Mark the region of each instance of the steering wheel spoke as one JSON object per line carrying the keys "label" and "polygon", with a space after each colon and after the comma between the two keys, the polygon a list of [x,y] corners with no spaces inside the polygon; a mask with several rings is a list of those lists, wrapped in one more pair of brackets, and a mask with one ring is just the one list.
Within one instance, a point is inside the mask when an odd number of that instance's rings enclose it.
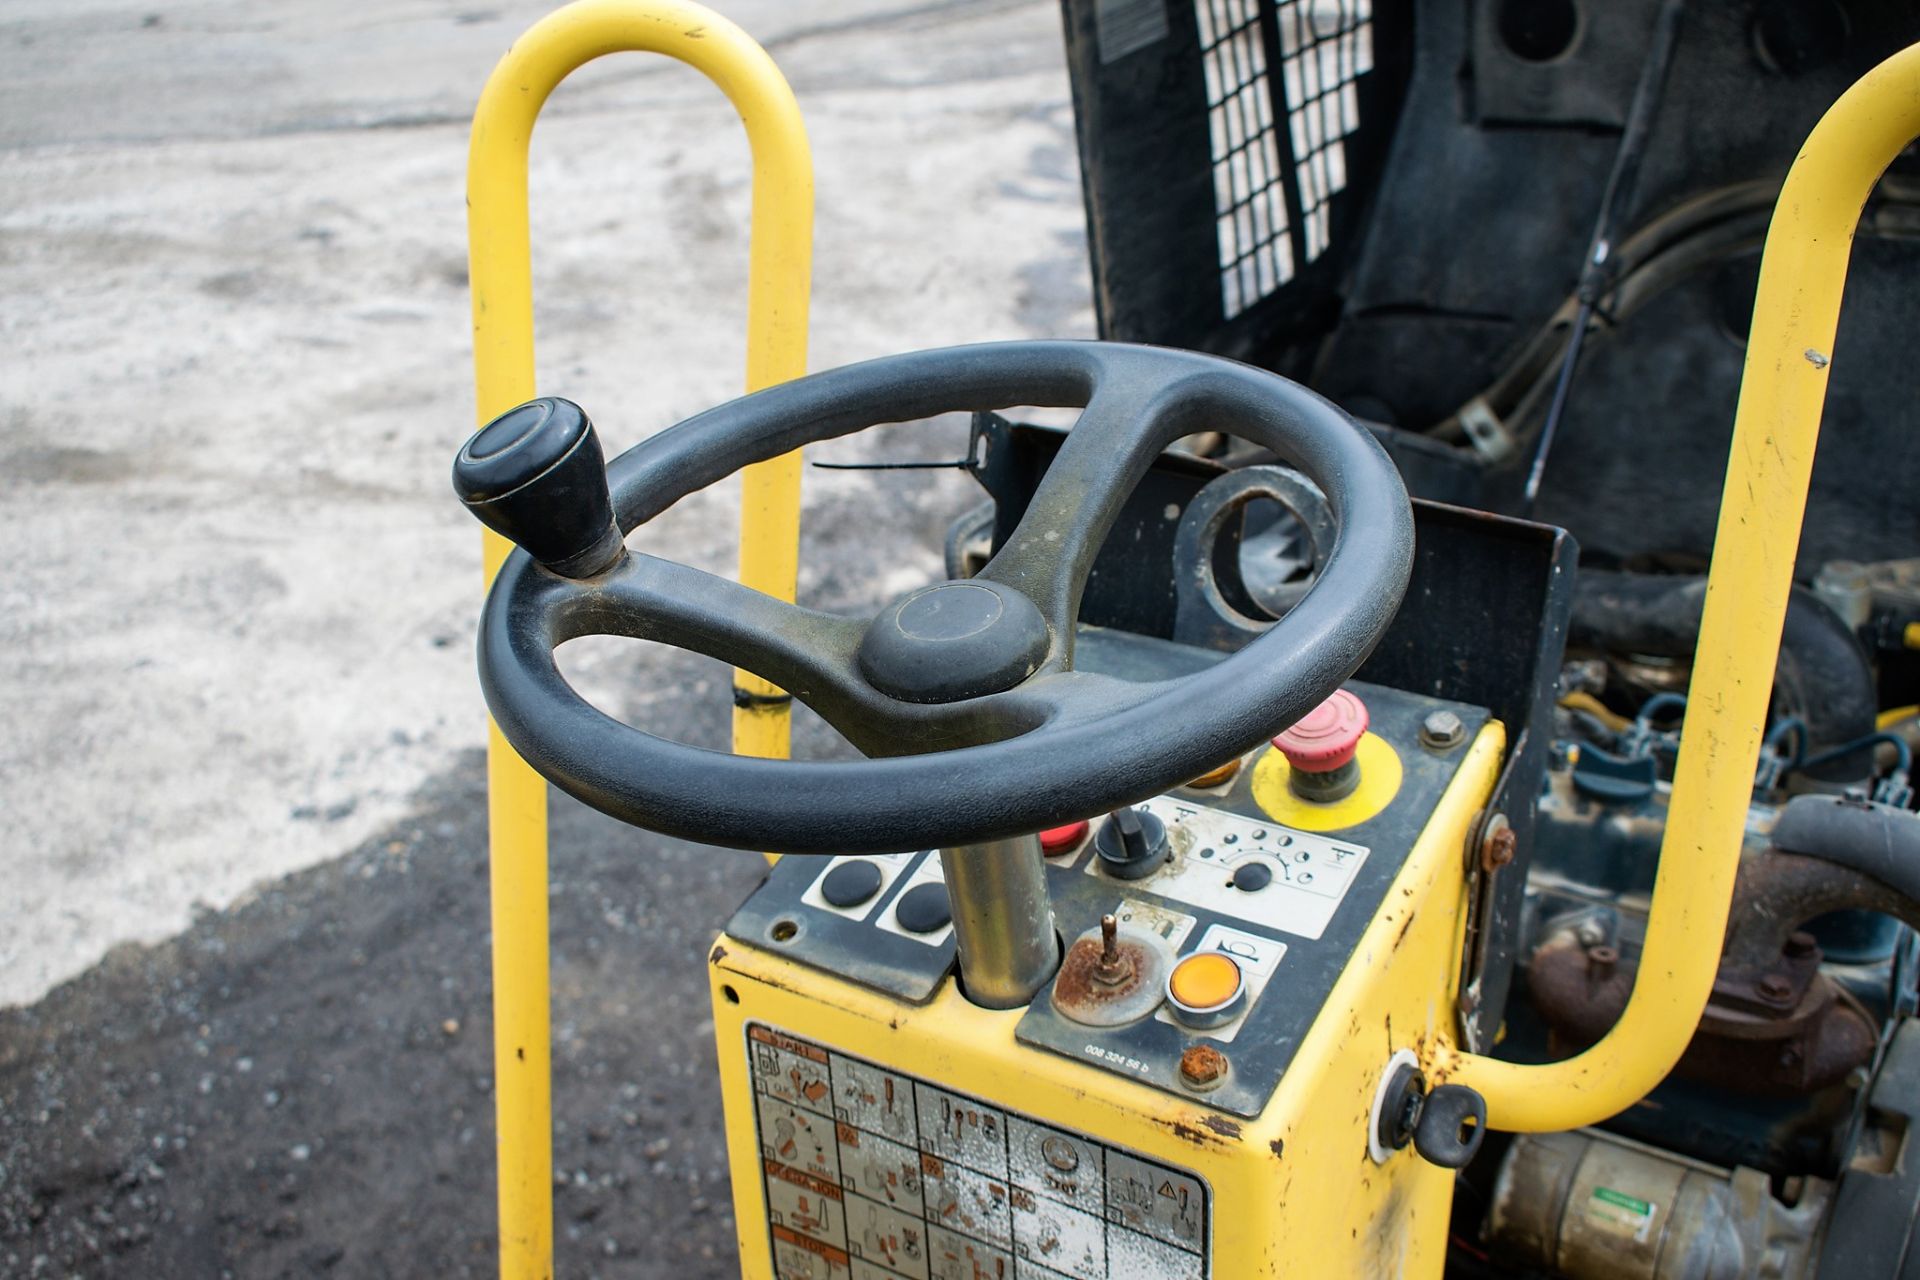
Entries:
{"label": "steering wheel spoke", "polygon": [[830,719],[837,704],[859,700],[865,687],[853,669],[853,656],[866,625],[861,620],[804,608],[687,565],[642,554],[629,554],[614,569],[562,597],[552,621],[556,643],[586,635],[614,635],[659,642],[721,660],[772,681]]}
{"label": "steering wheel spoke", "polygon": [[1094,560],[1130,494],[1165,447],[1184,433],[1184,411],[1191,402],[1192,380],[1155,383],[1131,371],[1107,371],[1048,469],[1019,521],[999,552],[975,575],[1022,592],[1039,607],[1055,638],[1047,669],[1071,666],[1072,638],[1084,588]]}
{"label": "steering wheel spoke", "polygon": [[1133,709],[1172,689],[1174,681],[1137,682],[1087,670],[1063,669],[1039,675],[1021,687],[999,696],[1005,708],[1024,720],[1030,720],[1047,729],[1060,730],[1091,723]]}

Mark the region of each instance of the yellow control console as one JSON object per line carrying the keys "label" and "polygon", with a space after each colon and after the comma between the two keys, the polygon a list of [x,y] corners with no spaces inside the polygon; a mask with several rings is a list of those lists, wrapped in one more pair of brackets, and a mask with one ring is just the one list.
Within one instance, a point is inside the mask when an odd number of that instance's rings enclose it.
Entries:
{"label": "yellow control console", "polygon": [[[755,1277],[909,1280],[1438,1276],[1454,1174],[1392,1140],[1394,1083],[1452,1039],[1470,835],[1495,783],[1506,735],[1482,710],[1356,685],[1371,714],[1371,738],[1393,754],[1399,787],[1379,813],[1334,831],[1282,825],[1259,802],[1265,748],[1223,781],[1150,799],[1125,824],[1146,828],[1149,866],[1132,866],[1115,816],[1047,835],[1048,883],[1066,962],[1030,1006],[997,1012],[969,1002],[957,976],[937,853],[781,861],[711,949],[710,974],[743,1273]],[[1438,705],[1458,713],[1469,730],[1445,750],[1422,745],[1416,727]]]}

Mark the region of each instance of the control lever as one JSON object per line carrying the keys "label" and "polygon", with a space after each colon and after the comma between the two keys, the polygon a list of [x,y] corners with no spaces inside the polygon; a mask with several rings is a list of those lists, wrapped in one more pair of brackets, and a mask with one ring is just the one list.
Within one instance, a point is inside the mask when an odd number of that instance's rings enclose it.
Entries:
{"label": "control lever", "polygon": [[602,449],[590,420],[580,406],[561,398],[539,398],[501,414],[470,437],[457,454],[453,469],[453,486],[462,503],[487,527],[521,547],[549,572],[570,579],[590,578],[618,562],[624,546],[614,515]]}

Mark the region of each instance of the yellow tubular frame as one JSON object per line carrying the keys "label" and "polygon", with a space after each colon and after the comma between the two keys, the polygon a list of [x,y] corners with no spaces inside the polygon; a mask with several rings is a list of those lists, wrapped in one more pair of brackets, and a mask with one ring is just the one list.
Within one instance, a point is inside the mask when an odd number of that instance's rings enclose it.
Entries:
{"label": "yellow tubular frame", "polygon": [[[472,128],[467,188],[478,421],[483,422],[536,395],[526,159],[536,117],[553,89],[578,66],[611,52],[644,51],[666,54],[699,69],[725,91],[747,128],[753,159],[746,387],[751,391],[804,374],[810,281],[813,190],[810,152],[792,90],[766,52],[734,24],[689,0],[578,0],[535,24],[501,59],[483,90]],[[546,788],[489,722],[488,766],[493,954],[500,1272],[516,1280],[552,1275],[552,1224]],[[791,601],[797,576],[800,460],[798,452],[745,470],[741,518],[741,582]],[[735,712],[735,750],[765,756],[786,756],[789,724],[786,704],[772,697]],[[512,545],[488,531],[484,549],[484,578],[490,583]],[[748,692],[774,696],[780,691],[743,671],[735,679]]]}
{"label": "yellow tubular frame", "polygon": [[1800,533],[1852,241],[1864,203],[1885,167],[1920,133],[1920,49],[1919,44],[1888,59],[1844,93],[1816,126],[1786,177],[1765,246],[1679,757],[1638,980],[1619,1023],[1598,1043],[1573,1059],[1535,1067],[1454,1054],[1447,1075],[1486,1096],[1491,1126],[1516,1131],[1563,1130],[1596,1123],[1636,1103],[1671,1070],[1691,1039],[1715,977]]}

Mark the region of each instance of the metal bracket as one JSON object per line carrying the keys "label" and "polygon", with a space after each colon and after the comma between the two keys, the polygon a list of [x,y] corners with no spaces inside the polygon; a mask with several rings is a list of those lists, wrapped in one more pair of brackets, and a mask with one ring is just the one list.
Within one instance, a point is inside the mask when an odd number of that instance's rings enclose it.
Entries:
{"label": "metal bracket", "polygon": [[1491,1047],[1492,1035],[1477,1015],[1483,998],[1482,977],[1487,967],[1493,931],[1488,925],[1494,910],[1498,872],[1513,860],[1515,835],[1502,808],[1516,769],[1527,751],[1529,730],[1523,729],[1515,740],[1492,794],[1489,808],[1481,812],[1470,827],[1464,849],[1469,898],[1455,1015],[1462,1045],[1470,1052],[1480,1053]]}

